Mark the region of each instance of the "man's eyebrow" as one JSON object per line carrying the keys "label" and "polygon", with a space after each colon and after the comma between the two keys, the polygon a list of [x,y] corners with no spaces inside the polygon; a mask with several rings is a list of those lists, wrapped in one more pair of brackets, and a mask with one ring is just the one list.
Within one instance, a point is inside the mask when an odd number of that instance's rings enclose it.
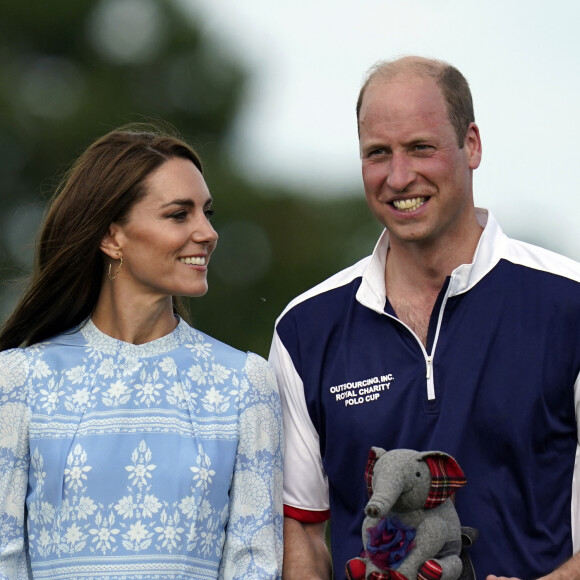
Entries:
{"label": "man's eyebrow", "polygon": [[375,140],[371,141],[366,142],[368,143],[361,144],[361,149],[364,150],[385,149],[390,149],[390,146],[384,145],[384,143],[380,140]]}
{"label": "man's eyebrow", "polygon": [[420,144],[424,143],[433,141],[434,140],[430,137],[426,136],[418,136],[420,137],[413,138],[407,143],[410,145]]}

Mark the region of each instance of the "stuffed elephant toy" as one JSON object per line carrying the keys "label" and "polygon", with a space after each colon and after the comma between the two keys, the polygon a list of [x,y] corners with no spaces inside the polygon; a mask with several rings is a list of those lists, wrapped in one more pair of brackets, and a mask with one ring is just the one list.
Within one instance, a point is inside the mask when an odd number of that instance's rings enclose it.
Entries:
{"label": "stuffed elephant toy", "polygon": [[363,551],[360,557],[349,560],[346,566],[347,577],[351,580],[456,580],[462,575],[463,564],[460,554],[462,547],[462,528],[451,497],[455,490],[465,485],[466,481],[463,471],[451,456],[438,451],[420,452],[406,449],[386,450],[373,446],[370,451],[365,475],[370,498],[365,509],[365,517],[362,529]]}

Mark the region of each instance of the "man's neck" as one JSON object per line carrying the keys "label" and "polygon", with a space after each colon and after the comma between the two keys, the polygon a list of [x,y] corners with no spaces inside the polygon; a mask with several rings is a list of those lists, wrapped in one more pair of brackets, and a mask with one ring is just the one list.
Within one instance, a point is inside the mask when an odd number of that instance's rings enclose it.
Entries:
{"label": "man's neck", "polygon": [[387,297],[399,319],[406,323],[417,335],[423,344],[426,345],[429,322],[434,305],[447,277],[460,265],[471,262],[483,229],[478,225],[471,235],[460,243],[452,243],[433,245],[420,245],[392,240],[387,256],[385,270],[385,287]]}
{"label": "man's neck", "polygon": [[431,289],[436,288],[440,290],[446,278],[459,266],[471,263],[483,229],[475,220],[474,215],[474,222],[468,229],[455,235],[449,235],[433,242],[429,241],[419,243],[392,238],[390,240],[385,272],[387,283],[391,282],[420,289]]}

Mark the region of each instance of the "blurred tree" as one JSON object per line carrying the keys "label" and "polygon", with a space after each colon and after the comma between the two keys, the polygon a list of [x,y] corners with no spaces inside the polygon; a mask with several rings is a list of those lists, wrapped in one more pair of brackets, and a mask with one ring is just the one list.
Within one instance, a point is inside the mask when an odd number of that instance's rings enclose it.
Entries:
{"label": "blurred tree", "polygon": [[293,191],[274,190],[248,183],[235,172],[227,152],[228,133],[250,74],[239,63],[202,34],[202,24],[181,11],[178,0],[62,0],[57,3],[23,0],[3,3],[0,24],[0,268],[0,320],[13,308],[20,287],[9,281],[21,277],[31,270],[35,234],[46,202],[60,174],[91,141],[116,126],[133,121],[160,119],[170,122],[198,149],[205,165],[206,179],[217,204],[216,226],[221,237],[210,271],[210,291],[206,297],[189,301],[195,326],[235,346],[267,355],[274,319],[291,297],[370,251],[378,230],[361,200],[313,201]]}

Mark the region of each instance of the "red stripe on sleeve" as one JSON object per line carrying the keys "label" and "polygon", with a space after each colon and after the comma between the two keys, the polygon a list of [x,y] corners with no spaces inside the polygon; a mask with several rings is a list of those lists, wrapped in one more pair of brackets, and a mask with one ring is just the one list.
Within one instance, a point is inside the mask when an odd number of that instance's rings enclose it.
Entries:
{"label": "red stripe on sleeve", "polygon": [[319,523],[330,519],[330,510],[318,511],[305,510],[285,505],[284,506],[284,516],[289,517],[303,523]]}

